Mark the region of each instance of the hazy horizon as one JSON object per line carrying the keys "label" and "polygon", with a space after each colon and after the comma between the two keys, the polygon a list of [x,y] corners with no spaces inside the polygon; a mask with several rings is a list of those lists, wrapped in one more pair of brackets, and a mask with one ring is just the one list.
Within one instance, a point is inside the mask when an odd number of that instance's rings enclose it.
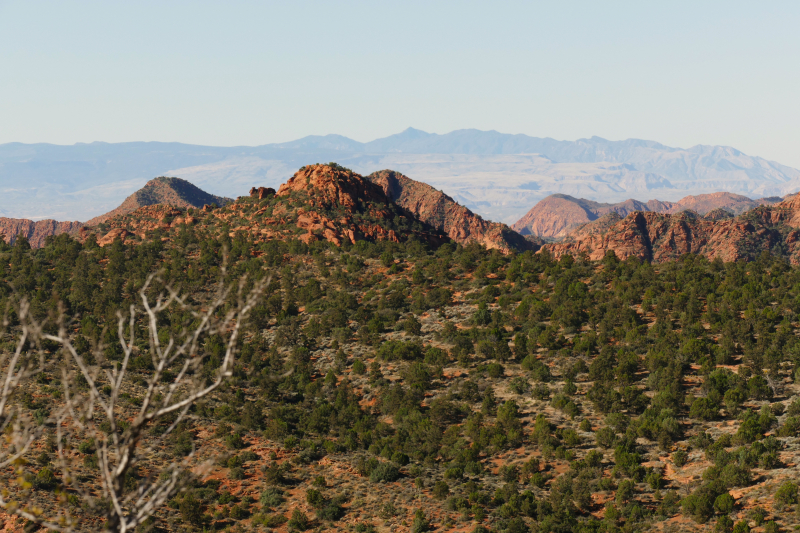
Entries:
{"label": "hazy horizon", "polygon": [[138,2],[134,4],[90,1],[72,2],[0,0],[1,98],[11,104],[0,107],[0,142],[49,143],[159,141],[211,146],[258,146],[332,132],[362,141],[384,137],[410,126],[439,134],[468,127],[568,140],[597,136],[607,139],[651,139],[669,146],[721,145],[800,168],[800,107],[794,94],[800,74],[792,65],[800,52],[800,4],[788,2],[749,4],[724,2],[603,5],[589,2],[542,4],[514,1],[495,6],[478,2],[298,2]]}

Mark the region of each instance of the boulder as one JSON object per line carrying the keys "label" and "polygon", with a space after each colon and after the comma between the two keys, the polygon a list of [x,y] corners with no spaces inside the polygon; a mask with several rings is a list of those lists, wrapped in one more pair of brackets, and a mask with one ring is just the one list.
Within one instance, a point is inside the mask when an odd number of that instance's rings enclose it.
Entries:
{"label": "boulder", "polygon": [[249,192],[250,197],[255,198],[262,199],[270,197],[275,195],[276,191],[272,188],[266,187],[252,187]]}

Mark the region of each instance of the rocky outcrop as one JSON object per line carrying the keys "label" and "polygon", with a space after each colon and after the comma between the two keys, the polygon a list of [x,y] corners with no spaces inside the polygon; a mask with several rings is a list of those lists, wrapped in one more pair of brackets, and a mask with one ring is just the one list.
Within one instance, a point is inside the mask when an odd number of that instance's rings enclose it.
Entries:
{"label": "rocky outcrop", "polygon": [[149,181],[143,188],[130,195],[118,208],[90,220],[85,224],[91,226],[99,224],[119,215],[125,215],[145,206],[161,204],[182,208],[202,208],[206,205],[215,204],[219,207],[233,201],[231,199],[209,194],[187,181],[179,178],[167,177],[159,177]]}
{"label": "rocky outcrop", "polygon": [[565,237],[580,226],[598,219],[610,213],[614,212],[623,217],[637,211],[673,214],[689,210],[704,215],[715,210],[724,209],[735,215],[749,211],[761,205],[772,205],[783,200],[779,197],[763,198],[756,200],[740,195],[727,192],[712,193],[685,197],[677,202],[651,200],[646,203],[631,199],[615,204],[606,204],[559,194],[549,196],[540,201],[524,216],[511,227],[525,235],[535,235],[557,239]]}
{"label": "rocky outcrop", "polygon": [[602,259],[609,250],[622,259],[634,256],[644,260],[659,262],[675,259],[686,253],[695,253],[711,259],[719,258],[724,261],[752,260],[765,251],[785,257],[794,264],[800,263],[800,198],[792,198],[777,204],[758,207],[738,216],[724,216],[719,208],[704,217],[690,210],[672,214],[645,212],[635,212],[624,218],[607,218],[602,225],[600,220],[581,226],[560,243],[547,244],[542,248],[556,257],[585,254],[592,260]]}
{"label": "rocky outcrop", "polygon": [[490,249],[498,249],[504,252],[529,250],[538,248],[537,244],[528,240],[504,224],[486,221],[442,192],[426,184],[415,181],[395,171],[385,170],[368,175],[367,179],[380,186],[386,196],[424,222],[445,233],[453,240],[462,244],[479,243]]}
{"label": "rocky outcrop", "polygon": [[[292,197],[307,205],[293,211],[296,226],[308,232],[302,238],[308,242],[323,238],[338,245],[345,239],[353,243],[360,239],[402,241],[413,237],[436,245],[448,239],[444,234],[426,223],[419,225],[421,219],[398,207],[380,186],[368,179],[338,165],[311,165],[302,168],[287,182],[281,185],[275,196],[279,199]],[[282,208],[273,211],[273,216],[283,212]]]}
{"label": "rocky outcrop", "polygon": [[127,243],[143,240],[153,236],[153,232],[160,231],[162,235],[166,235],[173,229],[179,228],[182,224],[193,225],[197,219],[188,214],[186,210],[163,204],[156,204],[138,208],[133,212],[117,215],[97,225],[83,228],[84,232],[80,237],[83,241],[90,235],[94,235],[99,245],[104,246],[108,245],[119,239]]}
{"label": "rocky outcrop", "polygon": [[34,249],[44,246],[47,237],[66,233],[75,236],[79,235],[80,231],[84,224],[76,221],[70,222],[61,222],[49,219],[37,221],[0,217],[0,233],[7,244],[13,244],[19,235],[24,235]]}
{"label": "rocky outcrop", "polygon": [[262,187],[252,187],[249,192],[249,196],[252,198],[256,198],[260,200],[275,195],[276,191],[272,188],[266,187],[268,188]]}

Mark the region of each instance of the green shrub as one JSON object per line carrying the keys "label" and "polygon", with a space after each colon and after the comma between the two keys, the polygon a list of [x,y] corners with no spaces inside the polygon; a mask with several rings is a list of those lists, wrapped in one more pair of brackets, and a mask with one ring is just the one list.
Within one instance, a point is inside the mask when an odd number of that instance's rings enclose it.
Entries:
{"label": "green shrub", "polygon": [[733,528],[733,533],[748,533],[750,532],[750,528],[748,522],[745,520],[741,520],[737,522],[736,522]]}
{"label": "green shrub", "polygon": [[723,515],[718,518],[714,528],[714,533],[732,533],[734,525],[733,521],[728,515]]}
{"label": "green shrub", "polygon": [[241,520],[247,518],[249,514],[248,510],[240,504],[235,504],[230,510],[230,517],[235,520]]}
{"label": "green shrub", "polygon": [[718,494],[710,485],[703,485],[687,496],[681,501],[682,511],[685,516],[689,516],[698,523],[706,523],[714,514],[714,503]]}
{"label": "green shrub", "polygon": [[450,490],[448,484],[443,481],[437,481],[434,485],[432,492],[434,497],[438,500],[444,500],[450,494]]}
{"label": "green shrub", "polygon": [[180,502],[178,508],[184,522],[196,527],[200,527],[206,523],[208,518],[203,512],[202,502],[194,497],[190,491],[183,498]]}
{"label": "green shrub", "polygon": [[793,505],[798,503],[798,485],[792,481],[785,481],[776,492],[774,498],[775,501],[786,506]]}
{"label": "green shrub", "polygon": [[382,482],[392,482],[400,478],[400,473],[397,467],[393,463],[385,462],[376,466],[369,475],[370,479],[373,483]]}
{"label": "green shrub", "polygon": [[356,359],[353,364],[353,372],[357,375],[362,375],[366,373],[367,368],[365,364],[359,359]]}
{"label": "green shrub", "polygon": [[719,406],[707,398],[700,397],[695,399],[691,406],[689,416],[696,419],[707,421],[718,419],[719,414]]}
{"label": "green shrub", "polygon": [[246,446],[240,434],[238,433],[232,433],[234,434],[227,435],[224,440],[227,447],[233,449],[241,449]]}
{"label": "green shrub", "polygon": [[325,504],[325,500],[321,492],[315,489],[308,489],[306,492],[306,500],[309,505],[316,509],[322,508]]}
{"label": "green shrub", "polygon": [[724,514],[728,514],[732,512],[735,504],[734,498],[729,493],[725,493],[718,496],[715,500],[714,504],[714,508],[717,513]]}
{"label": "green shrub", "polygon": [[410,533],[422,533],[430,530],[431,526],[423,511],[419,508],[415,513],[413,521],[410,528]]}
{"label": "green shrub", "polygon": [[297,531],[306,531],[310,526],[310,521],[305,513],[296,508],[292,511],[292,515],[287,524],[290,530]]}
{"label": "green shrub", "polygon": [[54,488],[56,484],[57,479],[53,472],[48,468],[44,466],[37,474],[34,480],[34,486],[39,489],[48,490]]}
{"label": "green shrub", "polygon": [[672,454],[672,460],[675,465],[680,468],[684,466],[688,460],[688,453],[683,450],[678,450]]}
{"label": "green shrub", "polygon": [[283,496],[283,492],[278,488],[270,487],[263,491],[260,496],[260,503],[265,507],[276,507],[282,504],[284,500]]}
{"label": "green shrub", "polygon": [[260,458],[257,454],[249,450],[244,452],[240,455],[242,463],[247,462],[256,461],[260,459]]}

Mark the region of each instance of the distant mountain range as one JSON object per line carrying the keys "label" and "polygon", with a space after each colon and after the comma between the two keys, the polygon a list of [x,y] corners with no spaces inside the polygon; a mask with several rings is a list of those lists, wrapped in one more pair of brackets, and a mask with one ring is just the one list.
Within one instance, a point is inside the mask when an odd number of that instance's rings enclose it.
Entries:
{"label": "distant mountain range", "polygon": [[730,147],[698,146],[683,150],[644,140],[609,141],[598,137],[569,141],[504,134],[493,131],[460,130],[439,136],[410,128],[401,133],[364,144],[339,135],[311,136],[291,142],[251,147],[215,147],[153,142],[76,144],[71,146],[11,143],[0,146],[0,216],[31,219],[88,220],[109,211],[155,176],[168,175],[185,179],[213,195],[234,197],[254,184],[275,187],[287,180],[298,166],[333,160],[364,175],[389,167],[436,188],[487,219],[512,223],[525,214],[536,202],[554,193],[587,198],[597,202],[616,203],[631,197],[653,197],[672,202],[686,196],[725,191],[750,197],[781,196],[800,190],[800,171],[759,157],[750,157]]}

